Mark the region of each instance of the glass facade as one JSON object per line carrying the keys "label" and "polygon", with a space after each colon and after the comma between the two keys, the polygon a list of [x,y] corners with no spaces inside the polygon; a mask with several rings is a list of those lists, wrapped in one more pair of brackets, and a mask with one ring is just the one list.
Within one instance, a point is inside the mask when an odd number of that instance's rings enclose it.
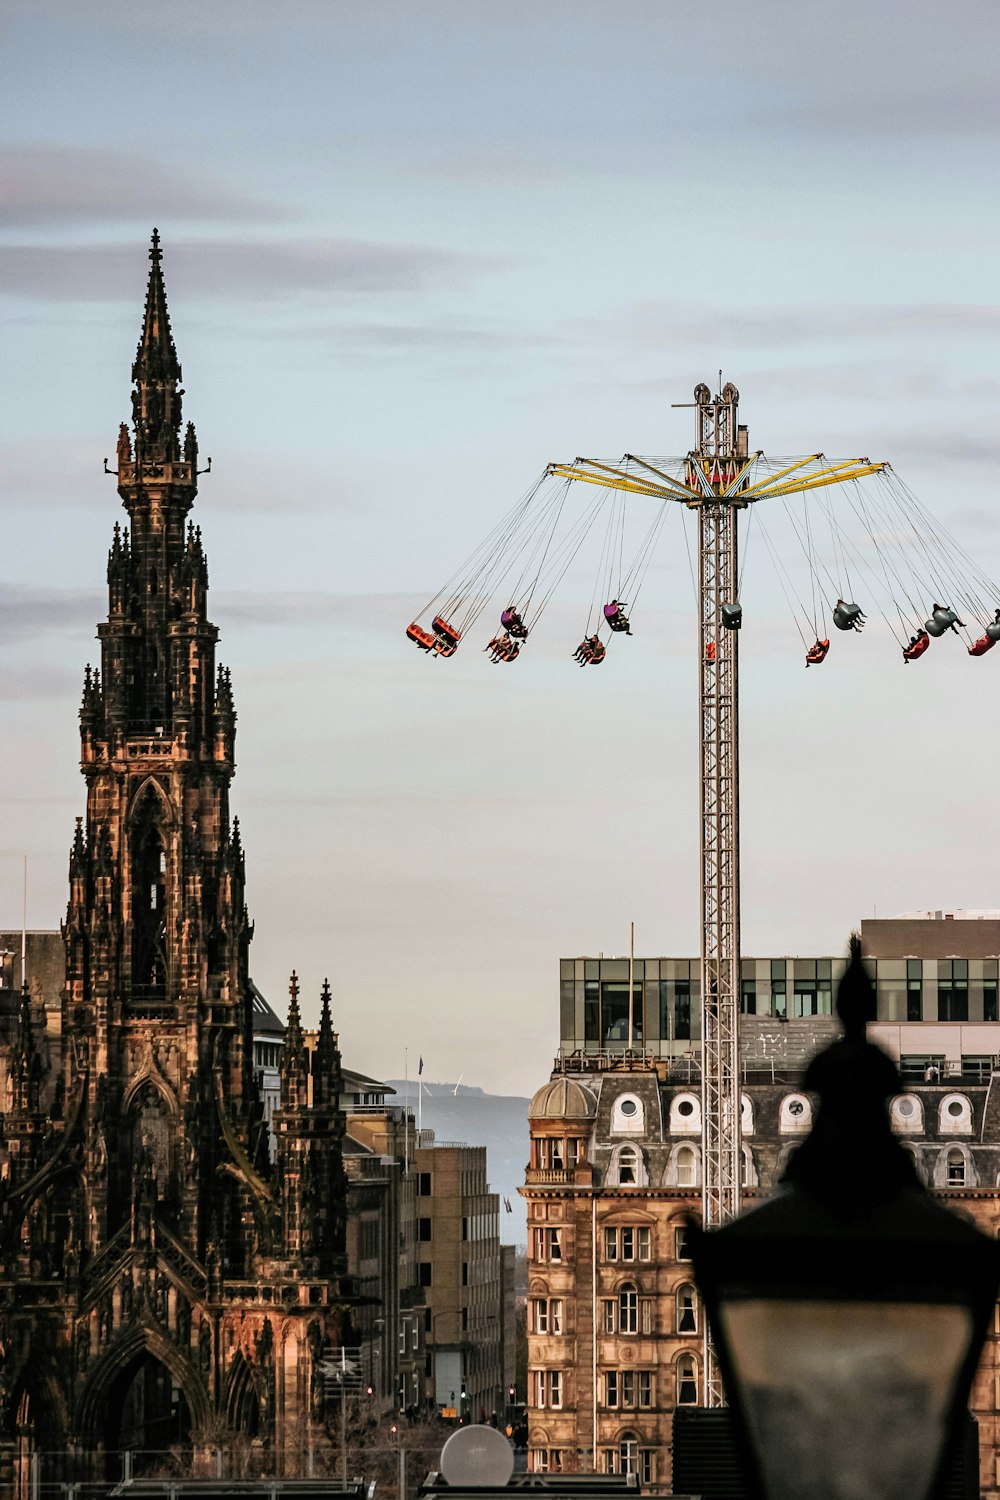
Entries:
{"label": "glass facade", "polygon": [[[563,1053],[617,1053],[631,1047],[662,1057],[686,1055],[701,1039],[700,961],[696,958],[635,959],[631,1002],[632,1030],[629,1037],[629,960],[620,958],[579,958],[560,961],[561,1046]],[[901,1024],[925,1022],[971,1023],[1000,1021],[998,959],[953,957],[933,959],[901,956],[868,961],[877,985],[877,1021]],[[740,1012],[759,1021],[833,1017],[836,986],[845,966],[843,957],[744,958],[741,965]]]}

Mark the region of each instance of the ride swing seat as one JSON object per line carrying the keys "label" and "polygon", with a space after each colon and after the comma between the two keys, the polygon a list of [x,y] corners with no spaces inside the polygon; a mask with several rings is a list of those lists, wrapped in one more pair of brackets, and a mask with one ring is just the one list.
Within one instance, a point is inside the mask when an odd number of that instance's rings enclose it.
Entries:
{"label": "ride swing seat", "polygon": [[585,636],[573,654],[573,658],[581,666],[591,665],[599,648],[601,654],[598,660],[602,660],[607,650],[600,641],[597,633],[591,636]]}
{"label": "ride swing seat", "polygon": [[435,636],[422,628],[414,622],[409,625],[406,630],[406,636],[417,645],[419,649],[429,652],[433,652],[436,644]]}
{"label": "ride swing seat", "polygon": [[720,610],[723,627],[729,630],[739,630],[742,625],[742,606],[737,602],[732,603],[723,603]]}
{"label": "ride swing seat", "polygon": [[443,637],[439,636],[434,639],[433,651],[436,655],[447,658],[453,656],[457,649],[457,641],[451,641]]}
{"label": "ride swing seat", "polygon": [[623,606],[618,600],[613,600],[603,606],[603,615],[611,630],[615,632],[622,632],[631,634],[629,621],[623,612]]}
{"label": "ride swing seat", "polygon": [[924,628],[930,636],[937,638],[941,636],[949,629],[963,624],[954,609],[935,604],[930,618],[924,622]]}
{"label": "ride swing seat", "polygon": [[517,610],[512,606],[501,611],[500,620],[501,626],[513,639],[522,640],[527,639],[528,629]]}
{"label": "ride swing seat", "polygon": [[817,638],[814,644],[806,653],[806,666],[821,664],[825,659],[829,650],[830,643],[828,639],[823,639]]}
{"label": "ride swing seat", "polygon": [[[461,632],[448,622],[439,614],[432,619],[432,629],[435,634],[456,649],[461,637]],[[440,654],[452,654],[443,652]]]}
{"label": "ride swing seat", "polygon": [[604,643],[598,640],[594,644],[588,660],[584,663],[587,665],[599,665],[604,661],[607,653],[607,649]]}
{"label": "ride swing seat", "polygon": [[903,651],[904,662],[909,662],[917,659],[925,653],[930,644],[930,633],[926,630],[921,630],[917,635]]}
{"label": "ride swing seat", "polygon": [[716,660],[717,652],[716,641],[710,641],[706,643],[704,657],[706,665],[714,665]]}
{"label": "ride swing seat", "polygon": [[833,622],[836,628],[843,631],[855,630],[861,632],[867,619],[858,603],[838,599],[833,611]]}
{"label": "ride swing seat", "polygon": [[1000,641],[1000,620],[996,620],[985,627],[985,635],[994,642]]}
{"label": "ride swing seat", "polygon": [[969,656],[979,657],[985,654],[995,646],[997,642],[997,638],[985,634],[967,648]]}
{"label": "ride swing seat", "polygon": [[505,632],[504,634],[493,638],[483,650],[490,652],[493,663],[514,661],[521,650],[521,642],[513,639]]}

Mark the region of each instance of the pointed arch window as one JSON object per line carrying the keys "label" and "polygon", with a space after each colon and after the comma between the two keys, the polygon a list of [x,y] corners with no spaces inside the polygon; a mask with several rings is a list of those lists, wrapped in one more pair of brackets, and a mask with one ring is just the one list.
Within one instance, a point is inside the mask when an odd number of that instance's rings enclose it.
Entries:
{"label": "pointed arch window", "polygon": [[132,984],[145,998],[156,999],[165,997],[167,980],[166,945],[167,868],[166,852],[160,832],[155,824],[144,822],[134,833],[132,845]]}

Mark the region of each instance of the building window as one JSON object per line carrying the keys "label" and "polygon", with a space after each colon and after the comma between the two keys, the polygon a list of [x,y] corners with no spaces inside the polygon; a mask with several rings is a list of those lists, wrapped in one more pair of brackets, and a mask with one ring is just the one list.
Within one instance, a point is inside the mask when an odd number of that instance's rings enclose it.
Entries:
{"label": "building window", "polygon": [[959,1150],[953,1148],[948,1153],[946,1161],[947,1170],[946,1179],[946,1185],[950,1188],[961,1188],[966,1186],[966,1164],[964,1154]]}
{"label": "building window", "polygon": [[968,960],[938,960],[938,1021],[963,1022],[968,1021]]}
{"label": "building window", "polygon": [[696,1333],[698,1329],[696,1290],[692,1284],[683,1284],[676,1292],[677,1333]]}
{"label": "building window", "polygon": [[464,1261],[462,1263],[461,1282],[462,1286],[468,1286],[469,1282],[469,1267],[468,1262]]}
{"label": "building window", "polygon": [[690,1146],[683,1146],[677,1151],[676,1160],[676,1178],[678,1187],[693,1187],[697,1185],[698,1179],[698,1158],[695,1149]]}
{"label": "building window", "polygon": [[793,1013],[796,1018],[832,1014],[832,964],[830,960],[806,960],[796,959],[795,966],[793,997]]}
{"label": "building window", "polygon": [[469,1326],[469,1310],[466,1306],[461,1309],[461,1328],[463,1332],[468,1332]]}
{"label": "building window", "polygon": [[638,1295],[637,1288],[630,1283],[624,1285],[620,1290],[618,1296],[618,1331],[622,1334],[635,1334],[638,1330]]}
{"label": "building window", "polygon": [[987,960],[984,964],[983,995],[983,1017],[984,1021],[996,1022],[999,1018],[998,1011],[998,965],[996,960]]}
{"label": "building window", "polygon": [[605,1386],[605,1405],[610,1408],[632,1409],[652,1407],[653,1381],[653,1372],[646,1370],[623,1369],[606,1371],[604,1376]]}
{"label": "building window", "polygon": [[417,1196],[431,1196],[431,1172],[420,1172],[417,1176]]}
{"label": "building window", "polygon": [[624,1433],[620,1439],[618,1452],[619,1466],[618,1472],[625,1474],[633,1474],[637,1472],[638,1458],[638,1437],[633,1433]]}
{"label": "building window", "polygon": [[654,1449],[645,1448],[640,1450],[639,1457],[639,1471],[641,1480],[645,1484],[651,1484],[655,1482],[656,1476],[656,1453]]}
{"label": "building window", "polygon": [[689,1262],[691,1259],[689,1230],[685,1227],[675,1228],[674,1242],[675,1259],[680,1262]]}
{"label": "building window", "polygon": [[690,981],[677,980],[675,984],[674,1009],[675,1020],[674,1035],[677,1040],[691,1040],[691,1017],[692,1013]]}
{"label": "building window", "polygon": [[812,1106],[807,1096],[799,1094],[787,1095],[781,1102],[779,1117],[779,1128],[782,1134],[791,1133],[804,1133],[809,1130],[812,1120]]}
{"label": "building window", "polygon": [[559,1409],[562,1405],[562,1396],[561,1371],[538,1369],[531,1372],[534,1399],[533,1404],[538,1409],[546,1408]]}
{"label": "building window", "polygon": [[756,978],[742,978],[741,983],[741,993],[740,1006],[741,1014],[748,1015],[756,1015],[757,1009],[757,993]]}
{"label": "building window", "polygon": [[908,1022],[920,1022],[922,1018],[922,959],[907,959],[906,964],[906,1018]]}
{"label": "building window", "polygon": [[651,1236],[649,1226],[605,1227],[605,1258],[610,1261],[649,1261],[651,1257]]}
{"label": "building window", "polygon": [[536,1449],[531,1452],[532,1472],[543,1473],[552,1472],[557,1473],[562,1472],[563,1464],[563,1450],[557,1449]]}
{"label": "building window", "polygon": [[635,1147],[627,1146],[620,1148],[618,1155],[618,1185],[636,1185],[638,1181],[638,1153]]}
{"label": "building window", "polygon": [[770,968],[771,977],[772,1014],[777,1017],[787,1017],[787,999],[786,960],[782,959],[771,960]]}
{"label": "building window", "polygon": [[534,1259],[539,1262],[546,1262],[557,1263],[562,1261],[561,1244],[561,1229],[545,1227],[534,1229],[535,1243],[535,1254]]}
{"label": "building window", "polygon": [[659,985],[660,1035],[665,1040],[690,1040],[692,1033],[692,1001],[690,971],[690,963],[679,962],[674,965],[676,975],[675,979],[660,978]]}
{"label": "building window", "polygon": [[696,1363],[693,1356],[685,1354],[679,1357],[676,1363],[677,1405],[696,1405],[698,1400]]}
{"label": "building window", "polygon": [[602,1332],[605,1334],[614,1334],[616,1327],[616,1303],[614,1299],[604,1299],[602,1306]]}
{"label": "building window", "polygon": [[558,1298],[535,1298],[530,1301],[531,1317],[531,1331],[540,1334],[560,1335],[563,1331],[563,1301]]}
{"label": "building window", "polygon": [[420,1217],[418,1220],[418,1239],[423,1242],[431,1241],[432,1236],[432,1220],[428,1217]]}
{"label": "building window", "polygon": [[419,1266],[419,1286],[427,1288],[432,1287],[432,1265],[428,1262],[421,1262]]}
{"label": "building window", "polygon": [[541,1169],[558,1170],[563,1170],[565,1165],[565,1143],[561,1138],[541,1137],[535,1143],[537,1154],[537,1164]]}
{"label": "building window", "polygon": [[941,1135],[971,1134],[973,1130],[972,1110],[969,1098],[963,1094],[948,1094],[940,1101],[938,1112],[938,1130]]}

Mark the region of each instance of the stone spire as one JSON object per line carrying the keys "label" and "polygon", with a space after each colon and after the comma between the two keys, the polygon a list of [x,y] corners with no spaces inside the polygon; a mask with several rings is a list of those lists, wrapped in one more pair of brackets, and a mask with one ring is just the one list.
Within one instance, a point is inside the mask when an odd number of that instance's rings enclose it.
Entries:
{"label": "stone spire", "polygon": [[39,1110],[39,1097],[43,1071],[42,1059],[34,1037],[29,989],[25,982],[22,987],[19,1009],[17,1034],[10,1060],[11,1099],[12,1113],[24,1115],[35,1113]]}
{"label": "stone spire", "polygon": [[281,1107],[286,1110],[306,1109],[309,1103],[309,1060],[302,1029],[298,1002],[299,988],[297,975],[294,970],[290,978],[288,1019],[280,1065]]}
{"label": "stone spire", "polygon": [[317,1110],[338,1104],[341,1083],[340,1072],[340,1056],[337,1044],[337,1036],[332,1027],[330,981],[324,980],[321,997],[321,1014],[316,1047],[312,1061],[313,1093],[313,1105]]}
{"label": "stone spire", "polygon": [[181,398],[181,371],[171,331],[162,271],[162,256],[158,232],[154,227],[149,254],[151,263],[148,281],[142,330],[132,371],[135,388],[132,398],[137,457],[171,461],[180,459]]}

